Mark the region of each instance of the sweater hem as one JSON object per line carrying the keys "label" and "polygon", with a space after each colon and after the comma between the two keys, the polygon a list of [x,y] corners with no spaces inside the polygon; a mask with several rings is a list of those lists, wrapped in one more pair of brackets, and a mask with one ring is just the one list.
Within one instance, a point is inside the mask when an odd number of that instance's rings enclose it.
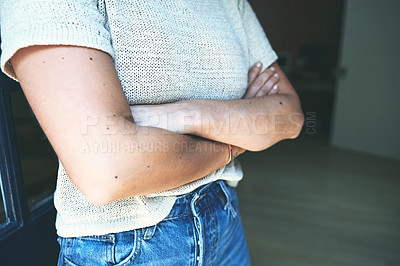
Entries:
{"label": "sweater hem", "polygon": [[176,200],[176,197],[167,197],[163,202],[163,211],[158,213],[153,213],[145,217],[123,217],[113,220],[94,221],[75,224],[70,224],[65,222],[62,217],[58,212],[57,214],[56,221],[56,225],[57,235],[63,237],[81,237],[93,235],[104,235],[112,233],[116,233],[138,229],[147,227],[152,226],[160,222],[168,215],[172,208]]}

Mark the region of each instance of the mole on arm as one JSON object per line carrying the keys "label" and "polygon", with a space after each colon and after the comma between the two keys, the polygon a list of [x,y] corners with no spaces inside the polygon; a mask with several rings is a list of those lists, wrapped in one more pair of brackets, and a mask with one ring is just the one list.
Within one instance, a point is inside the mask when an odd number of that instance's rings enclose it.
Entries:
{"label": "mole on arm", "polygon": [[91,58],[90,56],[90,60],[93,60],[92,56]]}
{"label": "mole on arm", "polygon": [[283,106],[282,102],[279,102],[281,106],[282,104]]}
{"label": "mole on arm", "polygon": [[119,177],[117,176],[113,177],[116,179]]}

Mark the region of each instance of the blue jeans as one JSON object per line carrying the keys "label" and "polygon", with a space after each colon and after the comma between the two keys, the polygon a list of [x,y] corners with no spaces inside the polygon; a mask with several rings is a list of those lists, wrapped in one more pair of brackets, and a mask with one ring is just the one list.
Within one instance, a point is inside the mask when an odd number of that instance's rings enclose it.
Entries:
{"label": "blue jeans", "polygon": [[249,255],[238,209],[238,199],[235,189],[226,185],[224,181],[216,181],[205,185],[187,194],[178,197],[169,215],[159,223],[154,226],[123,232],[104,235],[70,238],[58,238],[61,247],[58,265],[151,265],[250,265]]}

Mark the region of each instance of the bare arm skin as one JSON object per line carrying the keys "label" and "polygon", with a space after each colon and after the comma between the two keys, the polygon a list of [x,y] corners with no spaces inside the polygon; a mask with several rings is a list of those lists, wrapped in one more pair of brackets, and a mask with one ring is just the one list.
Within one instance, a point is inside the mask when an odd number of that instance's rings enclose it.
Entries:
{"label": "bare arm skin", "polygon": [[228,159],[228,148],[224,144],[174,133],[159,128],[136,126],[132,118],[130,109],[122,89],[111,57],[106,53],[93,49],[70,46],[32,46],[18,51],[12,58],[12,64],[26,96],[39,122],[72,181],[93,204],[102,205],[124,197],[153,193],[177,187],[205,176],[223,166]]}
{"label": "bare arm skin", "polygon": [[[284,139],[288,139],[297,137],[302,127],[304,120],[298,97],[294,89],[277,63],[274,63],[255,80],[257,71],[249,72],[249,81],[252,80],[243,99],[228,101],[202,99],[179,102],[154,106],[131,106],[133,117],[138,120],[138,124],[155,126],[183,134],[193,134],[204,138],[234,145],[250,151],[258,151],[263,150]],[[279,94],[270,90],[275,82],[279,89]],[[273,78],[276,72],[278,77]]]}

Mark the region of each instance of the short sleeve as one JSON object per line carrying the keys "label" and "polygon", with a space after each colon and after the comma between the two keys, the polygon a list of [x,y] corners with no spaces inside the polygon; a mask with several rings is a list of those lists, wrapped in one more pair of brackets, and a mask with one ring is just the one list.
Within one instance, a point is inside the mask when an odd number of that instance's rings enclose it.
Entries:
{"label": "short sleeve", "polygon": [[1,67],[2,71],[12,78],[17,79],[10,61],[11,57],[20,49],[26,47],[36,45],[70,45],[87,47],[101,50],[109,54],[113,57],[113,52],[110,34],[106,27],[106,19],[98,9],[97,0],[1,0],[0,13],[1,39]]}
{"label": "short sleeve", "polygon": [[257,18],[255,13],[250,5],[247,0],[243,0],[240,6],[240,11],[242,18],[244,29],[246,33],[250,65],[252,65],[258,61],[261,61],[266,68],[278,59],[277,55],[271,46],[269,41],[262,27]]}

